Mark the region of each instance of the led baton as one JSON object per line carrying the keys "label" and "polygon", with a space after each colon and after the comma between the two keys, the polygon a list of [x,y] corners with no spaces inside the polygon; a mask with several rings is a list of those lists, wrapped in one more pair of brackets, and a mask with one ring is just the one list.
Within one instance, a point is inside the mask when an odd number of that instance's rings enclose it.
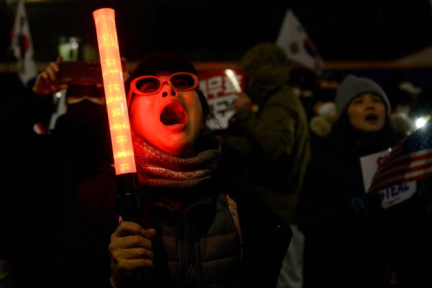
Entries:
{"label": "led baton", "polygon": [[93,12],[96,28],[102,72],[111,138],[118,191],[118,208],[123,220],[132,221],[140,224],[141,209],[142,203],[140,188],[137,175],[127,106],[122,68],[116,29],[115,16],[115,11],[110,8],[101,8]]}
{"label": "led baton", "polygon": [[[117,189],[117,209],[123,220],[135,222],[142,225],[142,208],[143,202],[137,175],[128,113],[122,68],[116,29],[115,16],[115,11],[110,8],[101,8],[93,12],[96,28],[102,72],[108,115],[116,175]],[[144,282],[148,275],[145,271],[135,271],[131,278],[132,280],[129,287],[145,287]]]}

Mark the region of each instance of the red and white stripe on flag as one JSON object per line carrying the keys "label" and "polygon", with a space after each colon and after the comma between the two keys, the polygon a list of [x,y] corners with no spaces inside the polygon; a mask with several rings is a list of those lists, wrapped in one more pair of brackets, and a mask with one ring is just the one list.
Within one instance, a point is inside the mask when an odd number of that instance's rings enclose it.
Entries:
{"label": "red and white stripe on flag", "polygon": [[11,47],[13,53],[17,60],[17,68],[18,74],[23,83],[26,84],[29,80],[37,75],[36,64],[35,66],[34,57],[33,45],[32,41],[26,12],[24,4],[24,0],[19,0],[18,2],[14,25],[12,32]]}
{"label": "red and white stripe on flag", "polygon": [[38,122],[39,123],[34,124],[33,129],[33,131],[37,134],[47,134],[47,132],[44,128],[42,124]]}
{"label": "red and white stripe on flag", "polygon": [[420,180],[432,175],[432,124],[430,120],[426,125],[418,129],[413,133],[404,139],[394,147],[387,158],[379,168],[373,177],[369,192],[381,190],[393,185]]}

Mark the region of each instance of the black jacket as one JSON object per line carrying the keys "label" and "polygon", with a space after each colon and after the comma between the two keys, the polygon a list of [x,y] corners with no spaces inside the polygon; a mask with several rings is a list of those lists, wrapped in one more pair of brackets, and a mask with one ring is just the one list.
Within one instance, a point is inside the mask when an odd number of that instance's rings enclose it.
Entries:
{"label": "black jacket", "polygon": [[[385,246],[385,236],[383,232],[381,201],[378,193],[365,193],[360,162],[360,157],[382,151],[396,144],[398,140],[385,133],[368,138],[371,135],[363,135],[342,126],[336,126],[332,132],[325,138],[314,138],[312,145],[312,159],[307,170],[305,182],[298,205],[299,228],[305,235],[304,282],[305,288],[326,286],[337,287],[383,287],[387,280],[388,261]],[[359,139],[370,145],[360,145],[355,144]]]}

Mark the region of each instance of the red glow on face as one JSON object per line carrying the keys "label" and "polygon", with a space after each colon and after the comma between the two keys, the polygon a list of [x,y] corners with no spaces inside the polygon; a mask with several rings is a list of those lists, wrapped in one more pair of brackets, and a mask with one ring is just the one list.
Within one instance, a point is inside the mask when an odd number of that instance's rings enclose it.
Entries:
{"label": "red glow on face", "polygon": [[203,128],[203,115],[200,101],[196,91],[189,91],[179,92],[169,84],[165,83],[159,93],[149,96],[143,96],[135,95],[130,107],[132,129],[154,147],[169,154],[176,156],[183,156],[192,155],[195,142]]}

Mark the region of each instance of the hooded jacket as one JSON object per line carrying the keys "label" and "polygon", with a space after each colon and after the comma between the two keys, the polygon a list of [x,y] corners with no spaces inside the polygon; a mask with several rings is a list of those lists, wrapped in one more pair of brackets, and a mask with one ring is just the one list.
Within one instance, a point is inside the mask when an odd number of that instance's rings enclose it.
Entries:
{"label": "hooded jacket", "polygon": [[289,73],[289,61],[284,51],[272,43],[263,43],[251,48],[240,61],[240,66],[248,76],[247,93],[254,103],[259,106],[259,111],[256,113],[244,107],[235,114],[237,122],[229,127],[228,135],[225,139],[225,148],[230,151],[231,163],[240,157],[241,161],[246,162],[244,169],[246,176],[254,186],[258,194],[268,206],[288,222],[295,222],[295,208],[306,167],[310,157],[309,136],[307,118],[305,111],[300,101],[287,84]]}

